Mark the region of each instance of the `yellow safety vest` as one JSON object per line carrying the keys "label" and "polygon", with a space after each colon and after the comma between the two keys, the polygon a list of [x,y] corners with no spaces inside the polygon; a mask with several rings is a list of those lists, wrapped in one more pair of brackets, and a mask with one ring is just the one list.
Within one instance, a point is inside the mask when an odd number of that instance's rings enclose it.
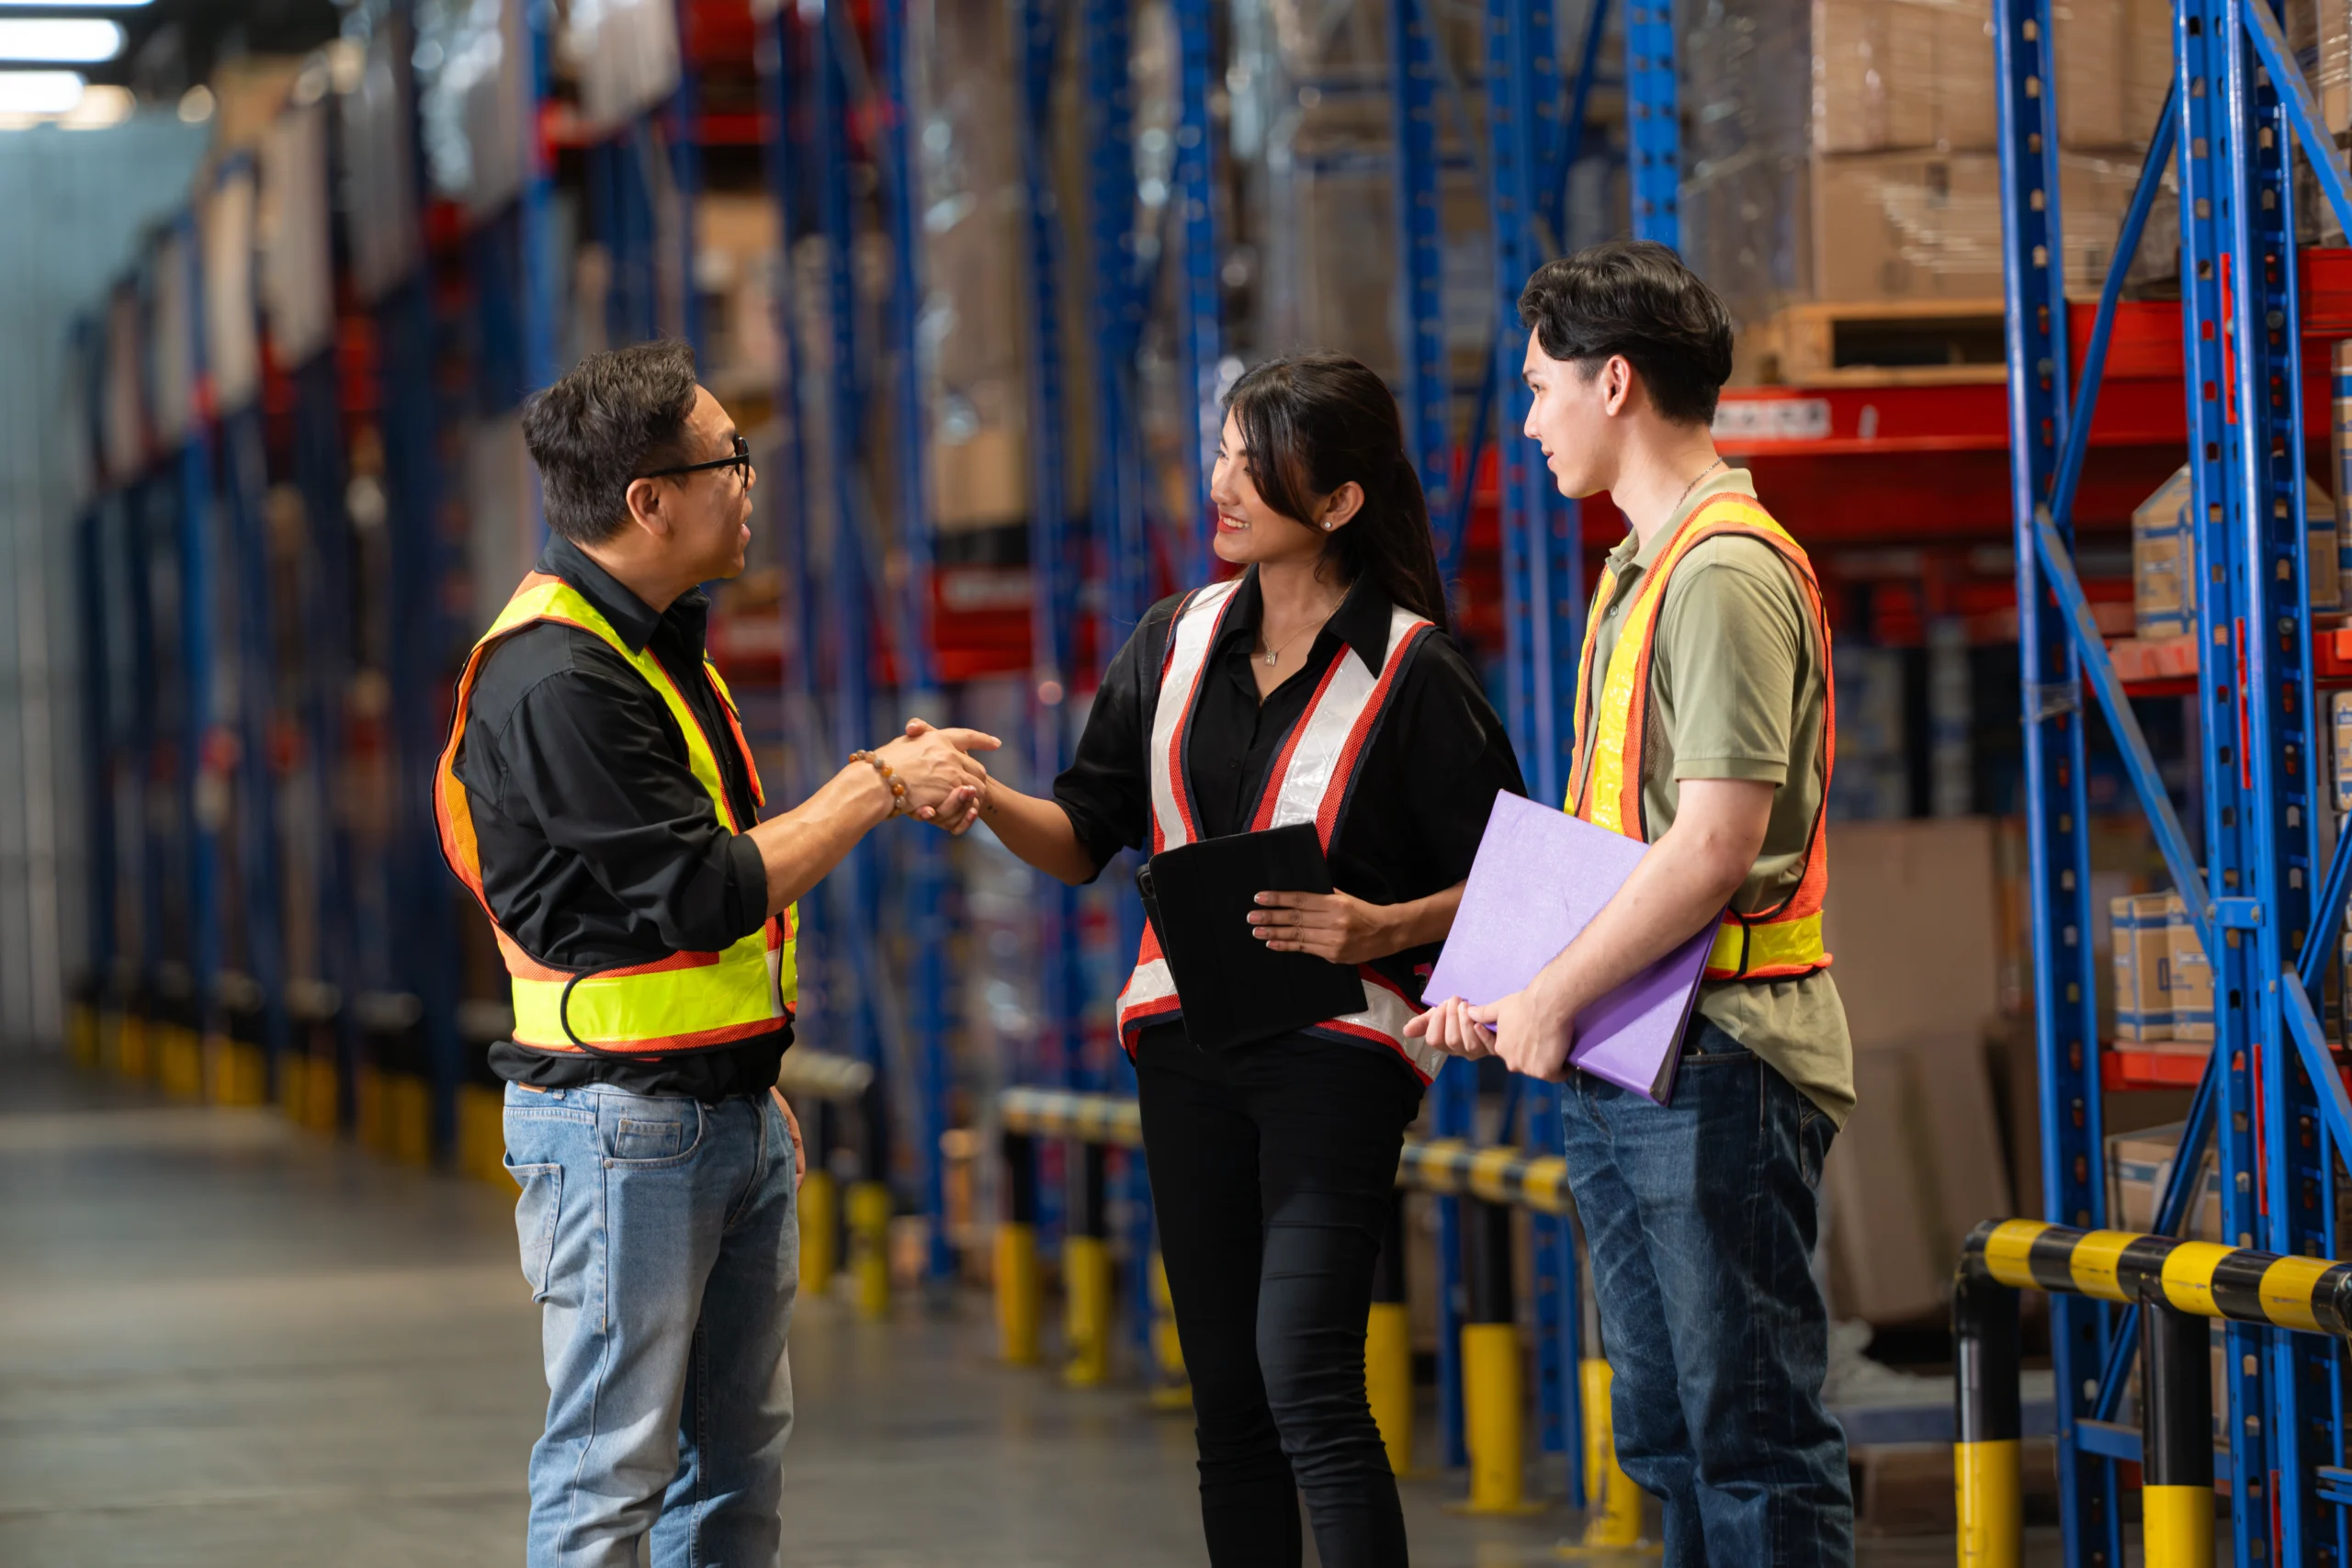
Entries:
{"label": "yellow safety vest", "polygon": [[[458,685],[450,735],[438,766],[435,801],[444,858],[488,914],[512,982],[515,1043],[552,1052],[659,1055],[721,1045],[770,1032],[797,1004],[797,908],[788,909],[720,952],[676,952],[647,964],[584,970],[555,966],[526,952],[500,924],[483,895],[479,850],[466,789],[454,772],[474,683],[488,651],[504,637],[539,621],[555,621],[589,632],[613,649],[665,703],[685,739],[691,771],[708,794],[718,820],[739,834],[750,826],[735,818],[712,740],[664,667],[647,650],[632,650],[588,600],[558,577],[536,572],[526,577],[508,604],[473,649]],[[757,802],[765,802],[730,693],[707,660],[703,670],[719,698]]]}
{"label": "yellow safety vest", "polygon": [[1817,581],[1804,549],[1757,502],[1740,494],[1720,494],[1701,504],[1677,532],[1635,592],[1603,679],[1598,716],[1591,714],[1591,664],[1601,615],[1616,593],[1616,574],[1604,568],[1588,617],[1575,694],[1576,753],[1571,790],[1563,808],[1590,823],[1646,841],[1642,781],[1654,644],[1668,582],[1675,568],[1703,540],[1728,533],[1757,538],[1781,555],[1799,584],[1815,633],[1825,687],[1822,798],[1811,829],[1804,871],[1791,896],[1774,908],[1747,914],[1726,911],[1704,971],[1713,979],[1795,977],[1830,964],[1821,929],[1827,881],[1826,814],[1836,731],[1829,632]]}

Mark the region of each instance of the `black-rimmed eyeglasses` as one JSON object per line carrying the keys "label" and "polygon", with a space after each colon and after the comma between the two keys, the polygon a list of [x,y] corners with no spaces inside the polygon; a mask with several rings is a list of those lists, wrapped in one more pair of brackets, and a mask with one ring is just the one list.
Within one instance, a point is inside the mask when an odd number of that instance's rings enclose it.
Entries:
{"label": "black-rimmed eyeglasses", "polygon": [[639,479],[650,479],[683,476],[708,470],[732,468],[737,469],[739,480],[747,491],[752,471],[750,450],[747,440],[739,434],[732,437],[731,450],[729,456],[696,463],[669,467],[635,476]]}

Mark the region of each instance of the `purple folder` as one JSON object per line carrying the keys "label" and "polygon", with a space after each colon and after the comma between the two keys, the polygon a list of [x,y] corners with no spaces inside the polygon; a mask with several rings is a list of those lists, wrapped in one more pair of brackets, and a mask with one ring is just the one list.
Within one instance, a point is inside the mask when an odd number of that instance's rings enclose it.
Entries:
{"label": "purple folder", "polygon": [[[1624,883],[1649,846],[1518,796],[1501,793],[1495,803],[1448,939],[1423,991],[1431,1003],[1453,996],[1479,1005],[1520,989],[1576,937]],[[1663,1105],[1670,1100],[1682,1037],[1716,929],[1713,923],[1577,1017],[1569,1065]]]}

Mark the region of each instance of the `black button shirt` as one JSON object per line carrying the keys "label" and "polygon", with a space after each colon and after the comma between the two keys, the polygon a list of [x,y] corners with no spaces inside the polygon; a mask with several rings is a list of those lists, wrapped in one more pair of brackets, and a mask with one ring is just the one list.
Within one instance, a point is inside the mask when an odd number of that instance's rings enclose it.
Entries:
{"label": "black button shirt", "polygon": [[[617,653],[592,632],[545,621],[508,636],[486,656],[472,692],[455,771],[466,788],[478,838],[485,897],[501,924],[526,951],[554,967],[582,968],[655,961],[675,951],[718,952],[760,928],[766,915],[766,875],[757,846],[722,823],[691,769],[685,738],[667,705]],[[702,671],[709,601],[696,590],[658,615],[575,546],[555,537],[537,564],[587,597],[632,650],[650,650],[672,677],[711,743],[737,821],[757,820],[751,783],[722,703]],[[632,1092],[716,1100],[771,1087],[792,1032],[781,1021],[774,1032],[722,1047],[631,1061],[542,1052],[503,1042],[490,1048],[490,1066],[503,1078],[547,1089],[605,1082]]]}
{"label": "black button shirt", "polygon": [[[1394,904],[1427,897],[1466,878],[1497,793],[1525,794],[1510,742],[1467,660],[1449,636],[1432,634],[1408,664],[1372,745],[1359,764],[1359,782],[1329,853],[1333,886],[1369,903]],[[1375,674],[1385,664],[1393,604],[1370,580],[1359,581],[1316,637],[1304,665],[1261,701],[1250,668],[1263,606],[1254,569],[1243,578],[1204,666],[1190,739],[1190,781],[1205,838],[1246,830],[1275,758],[1335,657],[1359,657]],[[1142,848],[1150,841],[1151,808],[1147,758],[1169,627],[1181,596],[1155,604],[1114,660],[1096,695],[1072,764],[1055,781],[1054,795],[1099,868],[1124,848]],[[1375,965],[1416,997],[1438,950],[1434,945],[1407,951]]]}

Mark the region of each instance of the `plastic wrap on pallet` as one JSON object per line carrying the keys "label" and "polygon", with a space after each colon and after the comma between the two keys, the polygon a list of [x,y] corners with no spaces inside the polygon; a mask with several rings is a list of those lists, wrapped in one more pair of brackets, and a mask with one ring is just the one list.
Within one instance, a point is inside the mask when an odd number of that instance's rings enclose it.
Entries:
{"label": "plastic wrap on pallet", "polygon": [[414,196],[410,120],[411,76],[402,52],[411,38],[404,17],[398,12],[370,39],[359,81],[341,97],[342,140],[353,281],[363,303],[380,299],[411,274],[422,252]]}
{"label": "plastic wrap on pallet", "polygon": [[567,56],[578,73],[581,118],[592,130],[605,130],[656,107],[676,90],[682,76],[676,7],[669,0],[573,0],[567,12],[560,52]]}
{"label": "plastic wrap on pallet", "polygon": [[953,532],[1022,522],[1028,507],[1026,296],[1027,225],[1016,133],[1021,108],[1017,82],[1001,65],[1012,51],[1008,7],[966,0],[939,0],[929,11],[932,34],[916,86],[925,295],[922,332],[932,355],[932,498],[938,527]]}

